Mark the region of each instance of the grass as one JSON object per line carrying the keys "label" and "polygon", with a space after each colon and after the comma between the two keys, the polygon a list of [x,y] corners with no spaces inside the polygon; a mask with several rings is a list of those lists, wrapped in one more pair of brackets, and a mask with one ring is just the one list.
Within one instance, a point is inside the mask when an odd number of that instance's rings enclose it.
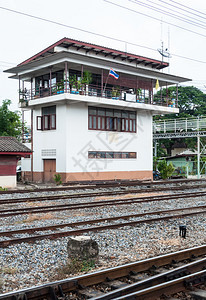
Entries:
{"label": "grass", "polygon": [[67,264],[60,268],[56,270],[56,273],[54,278],[50,278],[53,280],[59,280],[63,279],[69,275],[73,274],[71,275],[82,273],[86,273],[95,268],[95,261],[93,260],[84,260],[72,259],[67,262]]}

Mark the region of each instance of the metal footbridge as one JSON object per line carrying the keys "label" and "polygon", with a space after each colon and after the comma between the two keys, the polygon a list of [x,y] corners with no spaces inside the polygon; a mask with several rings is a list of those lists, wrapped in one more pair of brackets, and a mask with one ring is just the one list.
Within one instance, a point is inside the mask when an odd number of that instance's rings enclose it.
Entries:
{"label": "metal footbridge", "polygon": [[200,166],[201,156],[205,156],[206,154],[206,145],[201,141],[201,137],[205,137],[206,135],[206,117],[198,117],[196,118],[174,119],[158,121],[153,122],[153,136],[155,152],[155,157],[156,155],[156,150],[157,140],[161,139],[184,138],[189,138],[196,137],[197,139],[197,172],[198,178],[200,178],[201,170],[200,171]]}
{"label": "metal footbridge", "polygon": [[206,136],[206,117],[200,117],[196,118],[174,119],[158,121],[153,122],[153,139],[156,140],[160,139],[177,138],[195,137],[202,136]]}

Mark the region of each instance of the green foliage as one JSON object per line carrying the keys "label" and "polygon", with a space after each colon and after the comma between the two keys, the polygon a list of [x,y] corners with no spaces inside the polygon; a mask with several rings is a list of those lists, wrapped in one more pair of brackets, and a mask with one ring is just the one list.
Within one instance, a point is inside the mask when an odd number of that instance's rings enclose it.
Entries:
{"label": "green foliage", "polygon": [[7,191],[9,189],[6,188],[2,188],[4,187],[0,186],[0,191]]}
{"label": "green foliage", "polygon": [[83,84],[90,84],[92,81],[92,73],[88,71],[84,71],[82,81]]}
{"label": "green foliage", "polygon": [[58,185],[62,184],[61,175],[59,174],[55,174],[54,176],[54,180],[56,184],[57,185]]}
{"label": "green foliage", "polygon": [[77,76],[75,75],[70,75],[69,77],[69,81],[70,89],[73,88],[75,88],[77,83]]}
{"label": "green foliage", "polygon": [[14,112],[9,110],[9,106],[11,105],[11,100],[3,100],[2,106],[0,106],[0,136],[13,136],[19,139],[20,139],[22,132],[22,125],[21,116],[20,112],[16,111]]}
{"label": "green foliage", "polygon": [[69,274],[81,272],[87,272],[91,270],[91,269],[95,267],[95,262],[92,260],[83,260],[73,259],[65,266],[64,271],[65,273]]}
{"label": "green foliage", "polygon": [[[175,118],[184,118],[201,116],[206,114],[206,95],[202,91],[197,88],[193,86],[184,87],[180,86],[178,89],[178,107],[180,111],[179,114],[173,114],[167,115],[163,117],[158,116],[154,119],[162,119],[160,120]],[[166,98],[167,95],[170,98],[176,99],[177,90],[176,87],[169,87],[167,92],[166,89],[162,89],[162,98]],[[154,97],[155,99],[159,99],[161,96],[161,91],[158,91]]]}
{"label": "green foliage", "polygon": [[50,278],[50,280],[57,280],[64,279],[66,274],[67,275],[81,273],[86,273],[95,268],[95,261],[93,260],[83,260],[83,261],[79,259],[70,259],[64,266],[56,270],[55,275],[55,276]]}
{"label": "green foliage", "polygon": [[[178,107],[180,111],[179,114],[170,114],[163,116],[158,116],[154,117],[154,121],[157,120],[162,120],[182,118],[188,118],[202,116],[206,116],[206,95],[202,91],[197,88],[193,86],[183,87],[180,86],[178,89]],[[167,150],[167,154],[171,156],[171,149],[174,143],[183,141],[181,139],[165,139],[161,140],[161,144],[163,144]],[[176,99],[177,90],[176,87],[169,87],[167,93],[166,89],[162,89],[162,96],[164,98],[168,97]],[[191,149],[195,149],[197,141],[196,138],[187,138],[183,140],[187,145],[187,147]],[[159,99],[161,94],[159,90],[153,98]]]}
{"label": "green foliage", "polygon": [[171,176],[175,169],[173,165],[172,164],[171,162],[168,166],[166,160],[162,160],[160,161],[159,161],[158,165],[158,169],[161,174],[162,179],[166,179],[170,177],[171,177]]}

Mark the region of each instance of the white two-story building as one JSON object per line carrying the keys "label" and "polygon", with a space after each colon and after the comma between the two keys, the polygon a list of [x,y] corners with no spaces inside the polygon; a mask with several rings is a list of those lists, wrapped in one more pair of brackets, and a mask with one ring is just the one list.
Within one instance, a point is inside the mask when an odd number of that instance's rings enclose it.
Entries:
{"label": "white two-story building", "polygon": [[[22,161],[23,179],[39,182],[48,182],[53,180],[54,174],[60,174],[63,182],[89,180],[138,179],[152,179],[153,164],[152,159],[152,116],[158,114],[178,113],[177,103],[178,99],[171,95],[163,96],[161,92],[155,96],[157,79],[161,88],[187,81],[189,79],[163,73],[162,69],[168,67],[168,63],[100,46],[66,38],[59,41],[13,68],[5,71],[14,74],[10,77],[19,80],[20,107],[31,110],[31,149],[33,154],[31,158],[27,158]],[[109,75],[111,68],[119,75],[118,80]]]}

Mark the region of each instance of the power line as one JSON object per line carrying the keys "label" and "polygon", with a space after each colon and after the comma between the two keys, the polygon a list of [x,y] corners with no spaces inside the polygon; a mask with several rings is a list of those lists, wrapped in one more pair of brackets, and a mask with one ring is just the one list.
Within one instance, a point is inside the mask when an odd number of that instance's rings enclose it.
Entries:
{"label": "power line", "polygon": [[[198,20],[194,18],[194,15],[205,20],[206,18],[195,13],[193,12],[197,10],[195,10],[189,7],[185,6],[183,7],[185,7],[189,10],[187,10],[183,8],[181,8],[175,5],[171,4],[166,1],[162,0],[158,0],[163,3],[164,3],[168,6],[170,6],[176,8],[182,12],[178,12],[177,10],[172,10],[178,13],[181,13],[181,15],[183,10],[185,12],[192,15],[192,16],[189,17],[196,20]],[[198,11],[197,11],[200,15],[202,13]],[[147,0],[148,2],[152,2],[153,1]],[[172,2],[176,3],[175,1]],[[182,4],[177,3],[180,5]],[[205,23],[204,21],[203,23]],[[192,11],[189,11],[190,10]]]}
{"label": "power line", "polygon": [[[182,16],[185,16],[185,14],[181,13],[181,16],[179,16],[175,14],[170,12],[175,10],[170,9],[169,12],[166,10],[161,9],[151,5],[145,3],[141,1],[135,0],[127,0],[130,2],[134,3],[134,4],[142,6],[157,12],[162,13],[165,15],[169,16],[175,19],[177,19],[191,25],[204,29],[206,28],[205,22],[202,24],[196,22],[202,22],[202,21],[194,19],[194,17],[192,21],[192,18],[188,19],[183,18]],[[154,2],[148,0],[149,2],[154,4]],[[179,13],[180,12],[175,11],[177,13]],[[156,2],[155,5],[157,5]],[[163,8],[165,8],[164,6]],[[187,15],[186,17],[188,17]],[[193,21],[194,20],[196,21]]]}
{"label": "power line", "polygon": [[155,20],[159,22],[163,21],[162,22],[164,23],[172,26],[183,30],[200,36],[205,37],[206,37],[206,35],[199,33],[189,29],[183,27],[178,25],[173,24],[175,23],[169,23],[171,22],[164,21],[160,19],[149,15],[141,12],[139,12],[130,8],[117,4],[108,0],[102,0],[104,1],[115,6],[122,8],[129,11],[133,12],[137,14],[143,15],[147,17]]}
{"label": "power line", "polygon": [[[173,0],[170,0],[170,1],[179,5],[180,6],[184,7],[193,11],[198,12],[198,13],[206,16],[206,14],[202,12],[197,10],[184,5],[180,3]],[[162,0],[158,0],[160,1]]]}
{"label": "power line", "polygon": [[[129,44],[130,45],[135,46],[153,51],[157,52],[157,50],[153,48],[146,46],[144,46],[134,43],[120,39],[115,38],[111,37],[101,34],[92,32],[87,30],[72,26],[61,23],[40,17],[32,15],[18,11],[3,7],[0,7],[0,9],[1,9],[14,13],[42,21],[51,23],[60,26],[80,31],[86,33],[101,37],[115,41]],[[154,19],[158,21],[162,21],[160,19],[153,17],[150,16],[146,14],[140,13],[136,11],[131,9],[112,2],[107,0],[102,0],[109,3],[110,4],[114,5],[132,12],[147,16],[148,17]],[[200,63],[206,63],[206,61],[203,61],[183,56],[175,54],[171,54],[176,57],[181,58]],[[201,36],[206,37],[206,36],[181,27],[164,21],[164,23],[166,23],[171,25],[188,31],[197,34]]]}

